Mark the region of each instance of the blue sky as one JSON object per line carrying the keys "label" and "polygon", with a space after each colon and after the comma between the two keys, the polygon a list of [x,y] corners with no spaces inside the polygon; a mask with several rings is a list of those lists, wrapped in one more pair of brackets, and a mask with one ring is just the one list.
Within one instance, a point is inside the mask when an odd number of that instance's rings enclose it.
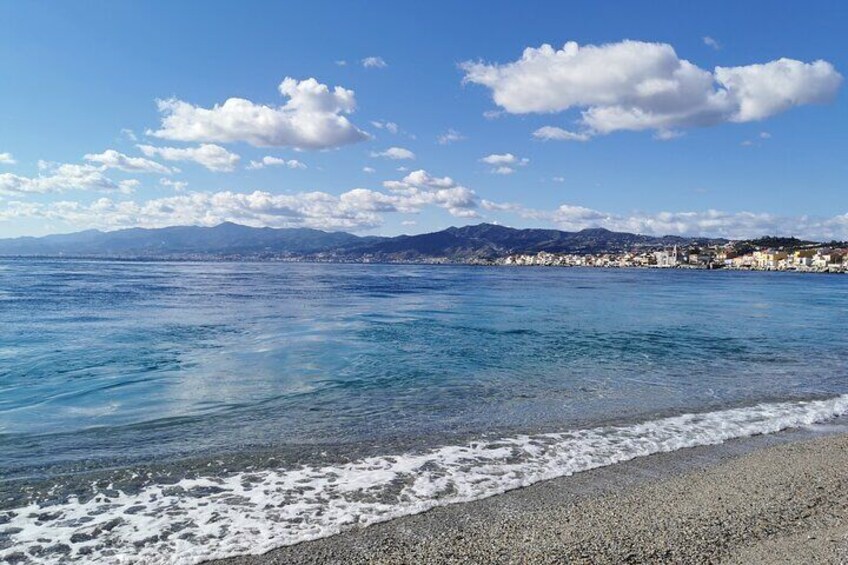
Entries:
{"label": "blue sky", "polygon": [[846,134],[848,103],[842,77],[848,68],[848,9],[844,2],[710,2],[696,8],[679,2],[619,3],[308,2],[295,5],[253,2],[46,3],[0,1],[0,237],[138,226],[211,225],[227,220],[248,224],[388,234],[415,233],[486,221],[521,227],[604,227],[629,231],[737,236],[773,233],[848,239]]}

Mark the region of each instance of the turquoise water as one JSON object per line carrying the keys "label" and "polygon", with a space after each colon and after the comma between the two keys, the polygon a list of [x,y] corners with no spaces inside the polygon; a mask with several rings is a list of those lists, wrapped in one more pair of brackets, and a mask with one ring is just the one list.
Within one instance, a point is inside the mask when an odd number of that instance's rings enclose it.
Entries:
{"label": "turquoise water", "polygon": [[[346,508],[344,518],[303,531],[288,529],[255,546],[248,527],[239,544],[191,543],[149,542],[148,563],[165,548],[179,562],[197,562],[202,556],[235,554],[332,533],[342,528],[408,512],[394,511],[415,497],[411,512],[445,501],[477,498],[536,480],[582,469],[567,462],[576,448],[605,464],[621,459],[609,432],[573,439],[580,430],[625,430],[631,440],[646,422],[662,422],[663,437],[631,451],[635,456],[664,446],[690,445],[689,426],[703,423],[672,420],[682,414],[713,414],[707,436],[729,419],[748,427],[752,405],[768,405],[755,422],[838,414],[842,404],[807,405],[809,399],[831,402],[848,392],[848,277],[703,271],[244,263],[157,263],[15,260],[0,263],[0,480],[10,505],[39,502],[17,496],[35,483],[61,485],[87,473],[127,473],[155,462],[190,476],[226,455],[228,468],[207,473],[215,485],[248,469],[272,473],[277,490],[298,469],[313,469],[307,480],[326,486],[325,466],[349,465],[371,478],[383,457],[426,453],[446,469],[439,480],[469,466],[454,451],[489,442],[487,449],[516,450],[503,456],[517,478],[472,493],[455,480],[448,495],[419,485],[379,513],[371,507]],[[0,559],[19,549],[32,562],[60,562],[64,549],[36,557],[28,553],[35,530],[2,534],[3,524],[24,518],[12,508],[16,518],[0,519]],[[106,562],[129,538],[118,529],[114,539],[67,544],[71,552],[90,546],[89,560]],[[70,489],[47,502],[76,513],[83,506]],[[133,495],[158,486],[154,477],[127,488]],[[536,469],[541,456],[530,444],[559,451]],[[421,474],[404,469],[410,488]],[[256,524],[284,520],[256,514]],[[68,524],[68,538],[87,521]]]}

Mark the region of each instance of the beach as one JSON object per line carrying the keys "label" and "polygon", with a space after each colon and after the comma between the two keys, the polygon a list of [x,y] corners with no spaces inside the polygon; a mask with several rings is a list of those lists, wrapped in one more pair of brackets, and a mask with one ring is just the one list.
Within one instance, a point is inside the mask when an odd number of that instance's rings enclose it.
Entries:
{"label": "beach", "polygon": [[796,430],[654,455],[537,484],[483,500],[436,508],[430,511],[330,537],[281,548],[261,556],[247,556],[211,562],[217,565],[336,563],[828,563],[848,563],[848,433],[822,434]]}

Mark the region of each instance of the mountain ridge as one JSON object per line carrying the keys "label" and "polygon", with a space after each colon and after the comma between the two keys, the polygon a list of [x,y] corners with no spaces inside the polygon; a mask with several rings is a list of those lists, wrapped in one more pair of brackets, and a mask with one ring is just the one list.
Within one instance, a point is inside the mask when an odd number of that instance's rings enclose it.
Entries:
{"label": "mountain ridge", "polygon": [[459,261],[494,258],[516,253],[537,253],[543,251],[558,253],[588,253],[619,252],[637,248],[726,243],[726,239],[673,236],[652,236],[592,228],[571,232],[553,229],[515,228],[486,223],[457,227],[422,234],[391,236],[361,236],[341,231],[330,232],[309,228],[256,228],[231,222],[226,222],[213,226],[173,226],[161,228],[130,228],[113,231],[87,230],[68,234],[0,239],[0,256],[174,258],[189,257],[312,258],[327,260],[418,261],[440,260]]}

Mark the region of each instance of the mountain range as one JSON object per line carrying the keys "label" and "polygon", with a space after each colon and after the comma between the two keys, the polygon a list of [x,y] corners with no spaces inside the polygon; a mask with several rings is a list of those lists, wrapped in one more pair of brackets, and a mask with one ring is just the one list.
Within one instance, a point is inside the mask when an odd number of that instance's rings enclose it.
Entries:
{"label": "mountain range", "polygon": [[456,261],[487,260],[515,253],[535,253],[542,251],[565,253],[598,253],[691,244],[697,245],[720,244],[728,240],[671,236],[659,237],[612,231],[596,228],[572,232],[549,229],[519,229],[484,223],[478,225],[448,228],[438,232],[390,237],[360,236],[343,232],[328,232],[305,228],[257,228],[226,222],[213,227],[183,226],[150,229],[136,228],[105,232],[90,230],[70,234],[0,239],[0,256],[164,258],[220,258],[225,257],[310,259],[352,261]]}

